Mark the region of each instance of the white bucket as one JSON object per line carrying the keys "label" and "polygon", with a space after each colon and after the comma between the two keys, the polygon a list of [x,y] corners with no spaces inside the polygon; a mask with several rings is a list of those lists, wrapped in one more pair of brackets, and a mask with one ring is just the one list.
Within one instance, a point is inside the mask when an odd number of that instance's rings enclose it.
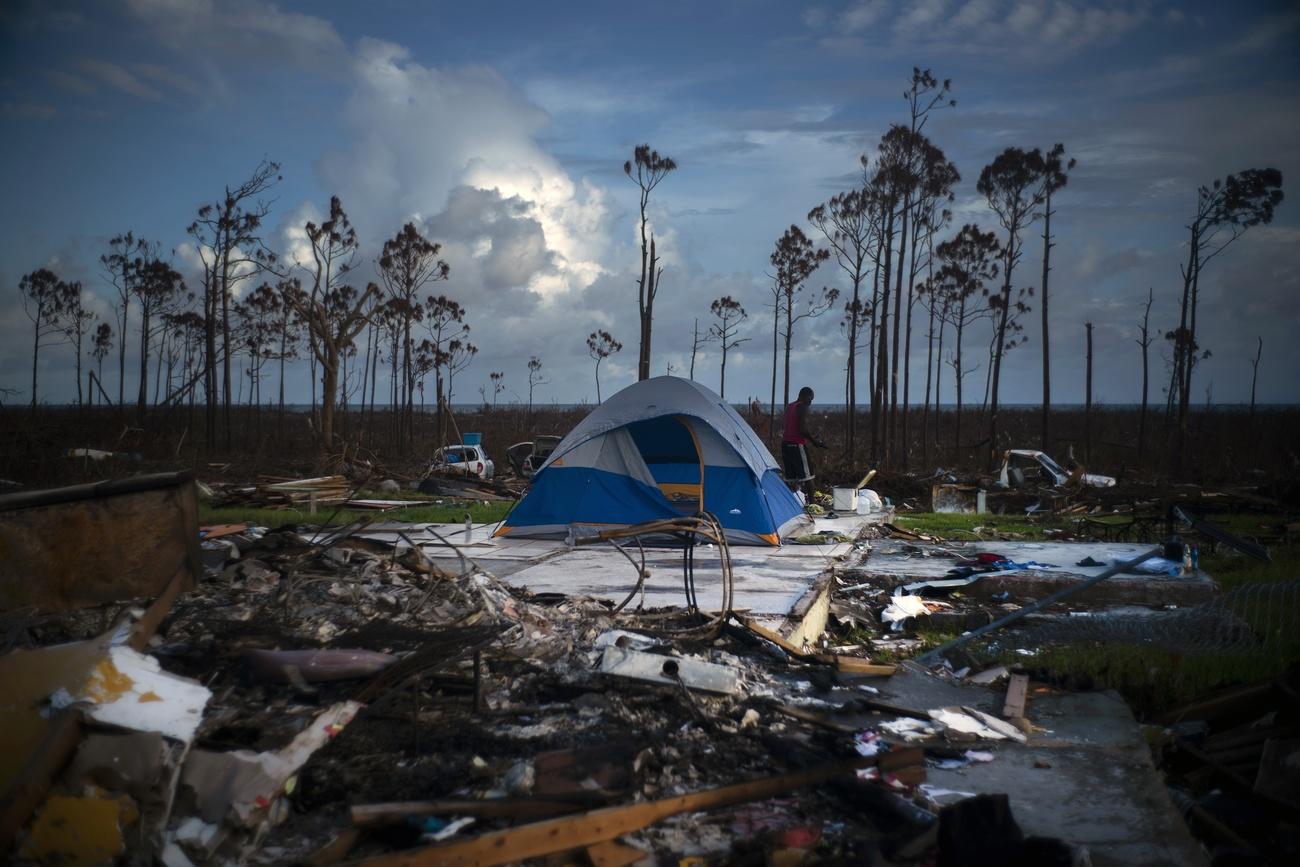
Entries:
{"label": "white bucket", "polygon": [[858,489],[845,487],[832,487],[832,506],[835,511],[844,512],[856,512],[858,504]]}

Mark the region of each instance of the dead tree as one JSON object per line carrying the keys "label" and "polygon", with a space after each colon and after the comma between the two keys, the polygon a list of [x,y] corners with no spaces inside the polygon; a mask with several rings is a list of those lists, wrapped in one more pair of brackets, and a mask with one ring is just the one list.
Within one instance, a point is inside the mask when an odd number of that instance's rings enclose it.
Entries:
{"label": "dead tree", "polygon": [[871,250],[878,225],[873,208],[879,202],[866,188],[867,157],[863,156],[862,161],[864,179],[862,187],[835,195],[827,202],[812,209],[807,216],[809,222],[822,233],[850,285],[850,298],[846,303],[844,323],[848,345],[846,368],[846,452],[854,454],[856,439],[857,352],[860,326],[870,321],[870,310],[863,298],[863,290],[870,265]]}
{"label": "dead tree", "polygon": [[602,361],[609,356],[618,352],[623,348],[621,343],[614,339],[608,331],[599,330],[591,333],[588,337],[586,343],[590,355],[595,361],[595,376],[598,406],[602,401],[599,376],[599,368]]}
{"label": "dead tree", "polygon": [[159,249],[158,245],[136,237],[130,231],[110,239],[109,252],[100,256],[100,262],[117,294],[117,319],[119,375],[118,384],[118,406],[124,405],[125,362],[126,342],[124,338],[128,331],[129,309],[135,293],[134,283],[143,262],[157,258]]}
{"label": "dead tree", "polygon": [[985,197],[1006,232],[1006,241],[1003,247],[1003,285],[1001,295],[990,297],[998,318],[994,336],[991,369],[991,400],[989,418],[989,443],[988,460],[991,467],[998,451],[998,406],[1002,362],[1008,347],[1008,327],[1013,308],[1021,313],[1029,311],[1023,298],[1033,290],[1021,290],[1021,297],[1012,301],[1013,272],[1022,254],[1020,233],[1036,219],[1036,208],[1041,204],[1042,192],[1040,182],[1044,165],[1043,157],[1037,149],[1029,151],[1009,146],[982,170],[977,185],[978,192]]}
{"label": "dead tree", "polygon": [[408,449],[414,442],[413,392],[415,378],[411,363],[412,338],[411,333],[413,322],[417,320],[422,310],[418,296],[425,286],[432,282],[446,280],[451,272],[448,263],[438,257],[442,246],[425,238],[412,223],[408,223],[395,236],[384,243],[379,261],[379,273],[389,298],[399,302],[395,309],[399,317],[397,325],[401,333],[403,385],[401,400],[402,429]]}
{"label": "dead tree", "polygon": [[[104,360],[112,350],[113,344],[113,328],[109,322],[101,322],[95,331],[90,355],[96,361],[97,371],[96,377],[100,384],[100,390],[102,395],[102,366]],[[93,391],[90,395],[90,404],[95,404]]]}
{"label": "dead tree", "polygon": [[465,309],[456,301],[444,295],[430,297],[426,299],[423,321],[432,343],[433,372],[435,376],[436,426],[439,447],[445,445],[446,417],[444,402],[444,373],[450,361],[451,343],[459,341],[463,346],[471,329],[465,321]]}
{"label": "dead tree", "polygon": [[1043,238],[1043,261],[1040,294],[1040,304],[1042,328],[1042,361],[1043,397],[1040,448],[1045,451],[1049,450],[1051,396],[1050,381],[1049,291],[1050,253],[1053,246],[1051,227],[1053,194],[1065,187],[1068,181],[1068,171],[1075,167],[1076,159],[1064,160],[1065,149],[1063,144],[1057,143],[1044,156],[1041,197],[1044,205],[1042,212],[1044,221]]}
{"label": "dead tree", "polygon": [[527,364],[528,374],[528,395],[527,426],[531,428],[532,420],[534,391],[536,387],[549,383],[549,378],[542,373],[543,364],[538,356],[532,356]]}
{"label": "dead tree", "polygon": [[1085,321],[1086,339],[1086,376],[1085,399],[1085,437],[1084,460],[1086,465],[1091,464],[1091,434],[1093,382],[1093,323]]}
{"label": "dead tree", "polygon": [[821,295],[810,298],[800,312],[796,313],[796,296],[801,292],[807,280],[830,255],[826,249],[815,249],[811,242],[798,226],[791,225],[777,242],[769,260],[775,272],[772,276],[778,288],[785,313],[784,346],[784,377],[783,406],[790,404],[790,361],[795,325],[801,320],[822,315],[834,304],[839,294],[837,289],[823,288]]}
{"label": "dead tree", "polygon": [[943,264],[935,276],[934,292],[941,312],[955,330],[955,350],[950,363],[954,371],[956,402],[956,412],[954,428],[954,450],[960,449],[963,408],[963,379],[976,368],[966,369],[963,359],[963,341],[966,328],[980,319],[992,316],[992,309],[979,301],[987,294],[987,282],[997,279],[1002,252],[994,232],[981,232],[977,225],[965,224],[955,237],[939,245],[935,252]]}
{"label": "dead tree", "polygon": [[710,332],[719,342],[721,347],[720,396],[725,400],[725,377],[728,352],[749,339],[737,337],[738,330],[748,315],[740,303],[729,296],[722,296],[711,303],[710,310],[719,321],[710,325]]}
{"label": "dead tree", "polygon": [[358,245],[356,233],[337,196],[332,196],[330,204],[329,218],[319,224],[309,220],[304,227],[312,251],[312,265],[307,268],[311,281],[310,295],[299,287],[287,293],[287,297],[306,327],[311,351],[321,370],[321,394],[319,440],[320,457],[325,458],[334,444],[334,415],[341,355],[370,320],[368,312],[371,301],[380,294],[379,286],[371,283],[361,292],[344,283],[344,277],[353,269]]}
{"label": "dead tree", "polygon": [[72,304],[71,298],[74,292],[79,292],[80,284],[69,284],[59,279],[57,275],[47,269],[39,269],[22,277],[18,287],[25,314],[33,323],[32,381],[31,410],[34,418],[38,402],[37,396],[39,351],[46,339],[57,334],[66,337],[64,318]]}
{"label": "dead tree", "polygon": [[146,412],[147,396],[148,364],[151,342],[163,314],[169,312],[176,299],[185,289],[182,277],[171,265],[159,258],[141,264],[133,289],[140,312],[140,366],[139,389],[137,397],[137,420],[142,421]]}
{"label": "dead tree", "polygon": [[1176,468],[1181,467],[1188,430],[1192,375],[1197,362],[1209,355],[1197,343],[1197,309],[1199,297],[1199,279],[1206,266],[1251,227],[1271,223],[1276,207],[1283,201],[1282,174],[1276,168],[1246,170],[1198,188],[1196,212],[1188,225],[1189,241],[1187,261],[1181,268],[1183,281],[1179,327],[1166,335],[1173,345],[1173,359],[1170,395],[1177,409],[1178,426],[1174,462]]}
{"label": "dead tree", "polygon": [[[215,441],[217,426],[217,364],[222,366],[221,392],[226,446],[230,446],[231,360],[229,306],[238,284],[276,266],[276,255],[262,242],[261,233],[262,220],[270,213],[270,203],[261,198],[282,180],[279,163],[262,160],[246,180],[233,188],[227,186],[218,201],[201,206],[187,231],[195,240],[203,271],[203,315],[206,329],[204,350],[207,440],[210,448]],[[222,348],[219,355],[216,347],[218,326],[221,333]]]}
{"label": "dead tree", "polygon": [[638,359],[638,381],[650,378],[651,345],[654,303],[662,270],[658,265],[654,235],[650,233],[647,247],[648,216],[647,211],[650,194],[666,175],[676,169],[677,165],[672,158],[660,155],[646,144],[634,148],[634,158],[624,163],[625,174],[639,187],[639,200],[641,253],[640,274],[638,281],[638,308],[640,327],[640,339]]}
{"label": "dead tree", "polygon": [[1145,442],[1148,405],[1149,371],[1148,354],[1149,348],[1154,339],[1149,331],[1149,320],[1150,312],[1153,301],[1153,287],[1149,287],[1149,293],[1140,330],[1140,336],[1136,341],[1141,348],[1142,362],[1142,374],[1141,403],[1139,421],[1138,446],[1137,452],[1139,466],[1142,463],[1145,451]]}
{"label": "dead tree", "polygon": [[698,316],[693,321],[693,336],[688,378],[694,381],[694,373],[698,352],[704,345],[713,339],[712,334],[707,328],[703,336],[701,336],[698,326]]}
{"label": "dead tree", "polygon": [[64,330],[68,340],[73,345],[75,361],[75,377],[77,385],[77,404],[80,409],[84,404],[83,390],[81,383],[82,364],[84,340],[96,317],[93,311],[86,308],[83,303],[81,282],[77,281],[69,284],[67,300],[69,305],[64,317]]}
{"label": "dead tree", "polygon": [[1259,367],[1262,356],[1262,349],[1263,343],[1262,336],[1257,338],[1258,344],[1256,356],[1251,360],[1252,368],[1252,376],[1250,406],[1249,413],[1252,424],[1255,418],[1256,406],[1256,389]]}

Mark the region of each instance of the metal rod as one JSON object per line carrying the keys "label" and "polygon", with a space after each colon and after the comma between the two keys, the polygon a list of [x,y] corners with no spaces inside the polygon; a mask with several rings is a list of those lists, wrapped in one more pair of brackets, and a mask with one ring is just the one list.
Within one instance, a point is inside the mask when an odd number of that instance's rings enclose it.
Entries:
{"label": "metal rod", "polygon": [[917,661],[926,665],[933,664],[945,653],[977,637],[1002,628],[1027,616],[1118,574],[1127,571],[1153,557],[1163,556],[1163,547],[1156,547],[1132,559],[1115,565],[1100,574],[1074,585],[1062,589],[1047,597],[1020,609],[996,621],[968,632],[918,657]]}

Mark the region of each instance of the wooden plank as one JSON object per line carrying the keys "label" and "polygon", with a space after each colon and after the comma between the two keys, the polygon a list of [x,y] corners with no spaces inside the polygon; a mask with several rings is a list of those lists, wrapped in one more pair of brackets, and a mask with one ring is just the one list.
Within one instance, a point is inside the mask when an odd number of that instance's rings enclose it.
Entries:
{"label": "wooden plank", "polygon": [[68,707],[60,711],[50,720],[44,739],[28,758],[0,802],[0,852],[8,852],[16,836],[36,808],[44,799],[55,779],[65,766],[80,742],[82,735],[81,712]]}
{"label": "wooden plank", "polygon": [[825,663],[834,665],[840,671],[846,674],[851,674],[867,676],[891,676],[896,672],[897,666],[891,665],[874,664],[867,660],[855,657],[831,654],[816,654],[813,658]]}
{"label": "wooden plank", "polygon": [[1017,673],[1011,675],[1006,694],[1002,715],[1005,719],[1020,718],[1025,718],[1025,707],[1028,691],[1029,678],[1026,674]]}
{"label": "wooden plank", "polygon": [[550,817],[580,811],[584,805],[562,801],[526,799],[498,799],[468,800],[444,799],[431,801],[397,802],[353,805],[350,810],[352,822],[356,827],[370,827],[398,823],[409,816],[466,815],[482,817],[531,818]]}
{"label": "wooden plank", "polygon": [[674,815],[705,810],[766,799],[875,764],[875,757],[864,757],[841,763],[833,763],[813,769],[650,802],[605,808],[574,816],[557,818],[420,849],[380,856],[361,862],[367,867],[428,867],[432,865],[500,865],[588,847],[636,831]]}
{"label": "wooden plank", "polygon": [[363,831],[357,828],[344,828],[336,834],[325,844],[306,857],[303,863],[310,867],[328,867],[337,863],[347,856],[360,840]]}
{"label": "wooden plank", "polygon": [[628,867],[646,858],[648,854],[633,847],[610,840],[595,844],[587,847],[586,853],[594,867]]}

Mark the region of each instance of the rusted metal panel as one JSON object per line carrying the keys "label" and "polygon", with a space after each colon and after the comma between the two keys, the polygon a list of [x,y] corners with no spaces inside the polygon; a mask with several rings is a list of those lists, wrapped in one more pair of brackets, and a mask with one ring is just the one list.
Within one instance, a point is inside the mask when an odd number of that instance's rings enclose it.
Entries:
{"label": "rusted metal panel", "polygon": [[0,496],[0,611],[28,607],[49,611],[70,610],[109,602],[157,596],[179,570],[185,573],[180,590],[191,589],[200,577],[196,490],[189,472],[142,476],[93,484]]}

